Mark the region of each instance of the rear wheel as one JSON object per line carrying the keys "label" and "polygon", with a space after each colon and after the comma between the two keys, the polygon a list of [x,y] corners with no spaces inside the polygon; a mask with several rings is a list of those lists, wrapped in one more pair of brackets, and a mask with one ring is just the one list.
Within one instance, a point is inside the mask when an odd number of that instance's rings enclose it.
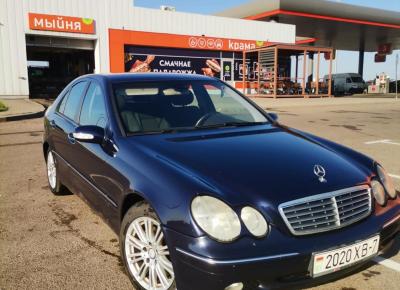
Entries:
{"label": "rear wheel", "polygon": [[151,206],[144,202],[140,202],[129,209],[123,220],[120,235],[120,247],[125,267],[133,284],[135,285],[136,289],[147,290],[169,290],[176,289],[175,282],[175,277],[172,264],[170,259],[169,250],[164,237],[160,221]]}
{"label": "rear wheel", "polygon": [[56,160],[53,152],[52,152],[50,148],[47,153],[46,163],[47,167],[47,174],[49,187],[53,194],[58,195],[62,194],[63,192],[63,187],[60,181],[58,174]]}

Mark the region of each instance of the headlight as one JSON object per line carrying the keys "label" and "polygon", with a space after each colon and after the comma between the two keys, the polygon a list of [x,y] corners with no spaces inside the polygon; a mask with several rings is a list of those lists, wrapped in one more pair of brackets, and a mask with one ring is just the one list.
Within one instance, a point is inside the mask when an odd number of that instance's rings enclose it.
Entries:
{"label": "headlight", "polygon": [[393,182],[391,178],[382,167],[378,165],[377,168],[377,172],[380,179],[389,197],[393,199],[396,198],[396,191]]}
{"label": "headlight", "polygon": [[260,212],[253,208],[248,206],[245,206],[241,211],[241,218],[250,233],[257,237],[261,237],[266,235],[268,231],[268,225],[265,219],[261,214]]}
{"label": "headlight", "polygon": [[196,222],[200,227],[204,231],[213,238],[219,241],[226,242],[232,241],[239,236],[241,229],[240,221],[236,213],[226,204],[220,200],[210,196],[199,196],[194,198],[191,205],[191,209],[193,217]]}
{"label": "headlight", "polygon": [[371,182],[372,192],[376,201],[379,205],[384,206],[386,203],[386,196],[385,191],[382,185],[379,181],[375,180],[374,180]]}

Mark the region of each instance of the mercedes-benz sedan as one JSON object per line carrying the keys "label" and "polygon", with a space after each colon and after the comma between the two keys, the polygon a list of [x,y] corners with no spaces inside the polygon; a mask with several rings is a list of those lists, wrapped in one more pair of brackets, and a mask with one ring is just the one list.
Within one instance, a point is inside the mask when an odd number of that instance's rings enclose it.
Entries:
{"label": "mercedes-benz sedan", "polygon": [[114,75],[89,75],[78,78],[66,87],[46,113],[43,151],[47,165],[48,181],[52,192],[58,194],[67,189],[84,197],[120,237],[121,256],[129,276],[136,289],[157,290],[177,289],[184,290],[249,290],[318,283],[337,278],[355,270],[380,252],[388,249],[399,230],[400,199],[389,176],[379,163],[355,151],[327,140],[278,124],[276,115],[267,113],[227,84],[217,79],[196,75],[150,74],[118,74]]}

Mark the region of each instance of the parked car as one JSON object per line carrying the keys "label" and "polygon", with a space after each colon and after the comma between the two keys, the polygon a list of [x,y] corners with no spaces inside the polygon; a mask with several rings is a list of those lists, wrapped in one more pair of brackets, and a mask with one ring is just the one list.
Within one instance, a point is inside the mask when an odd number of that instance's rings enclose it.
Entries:
{"label": "parked car", "polygon": [[86,75],[75,80],[65,88],[45,115],[43,152],[46,161],[49,186],[54,195],[65,192],[65,187],[84,198],[105,220],[119,236],[121,255],[128,275],[136,289],[222,290],[263,289],[274,286],[302,285],[318,283],[338,278],[362,266],[379,252],[387,251],[399,231],[400,200],[390,178],[379,163],[346,147],[278,123],[276,115],[265,111],[224,82],[205,75],[145,74]]}
{"label": "parked car", "polygon": [[[332,74],[332,91],[335,96],[342,95],[349,95],[359,93],[363,93],[367,88],[366,84],[362,77],[358,74],[354,73],[342,73],[340,74]],[[323,76],[326,83],[328,79],[328,76],[327,75]]]}

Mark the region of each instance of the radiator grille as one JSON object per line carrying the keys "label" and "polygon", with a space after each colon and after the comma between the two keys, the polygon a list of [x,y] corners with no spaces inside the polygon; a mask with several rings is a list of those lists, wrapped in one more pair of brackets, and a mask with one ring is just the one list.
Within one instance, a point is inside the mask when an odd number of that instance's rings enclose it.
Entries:
{"label": "radiator grille", "polygon": [[279,206],[279,210],[286,224],[291,232],[295,235],[305,235],[328,231],[349,225],[369,215],[371,211],[371,195],[369,186],[358,186],[352,188],[321,194],[284,203]]}

